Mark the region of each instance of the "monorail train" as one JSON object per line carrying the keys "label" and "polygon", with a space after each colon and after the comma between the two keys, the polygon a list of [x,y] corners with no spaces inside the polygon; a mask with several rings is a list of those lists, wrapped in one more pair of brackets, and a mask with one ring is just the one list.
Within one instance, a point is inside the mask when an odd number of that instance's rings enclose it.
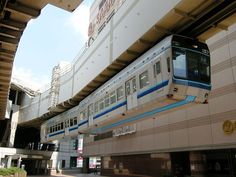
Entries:
{"label": "monorail train", "polygon": [[173,35],[166,38],[149,50],[87,97],[77,106],[45,122],[41,127],[41,141],[44,142],[52,141],[67,136],[73,137],[79,133],[100,134],[122,126],[132,124],[140,120],[152,117],[158,114],[167,112],[192,103],[207,103],[209,93],[211,89],[210,64],[210,56],[208,48],[206,44],[197,41],[186,37]]}

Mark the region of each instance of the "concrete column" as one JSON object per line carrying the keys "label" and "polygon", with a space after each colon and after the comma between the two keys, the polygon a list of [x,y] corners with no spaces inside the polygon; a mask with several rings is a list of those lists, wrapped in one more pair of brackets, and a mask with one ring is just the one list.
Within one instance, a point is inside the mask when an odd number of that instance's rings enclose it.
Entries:
{"label": "concrete column", "polygon": [[89,173],[89,158],[83,158],[83,170],[82,168],[83,173]]}
{"label": "concrete column", "polygon": [[20,168],[21,166],[21,164],[22,160],[20,156],[17,162],[17,167]]}
{"label": "concrete column", "polygon": [[8,156],[7,163],[7,168],[10,168],[11,166],[12,156]]}

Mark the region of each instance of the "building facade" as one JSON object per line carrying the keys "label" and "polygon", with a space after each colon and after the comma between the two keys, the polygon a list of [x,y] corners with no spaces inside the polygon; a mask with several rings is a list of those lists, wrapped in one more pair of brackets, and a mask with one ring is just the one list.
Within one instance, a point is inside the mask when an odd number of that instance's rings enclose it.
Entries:
{"label": "building facade", "polygon": [[155,176],[172,174],[176,176],[190,175],[197,176],[228,176],[235,176],[235,162],[236,133],[235,129],[236,113],[236,40],[236,25],[233,25],[226,31],[219,33],[211,38],[207,41],[211,54],[212,89],[208,104],[198,104],[163,115],[157,115],[137,123],[135,132],[126,134],[119,136],[111,136],[107,138],[97,140],[93,137],[84,137],[84,156],[102,156],[102,174],[107,175],[117,175],[134,174]]}

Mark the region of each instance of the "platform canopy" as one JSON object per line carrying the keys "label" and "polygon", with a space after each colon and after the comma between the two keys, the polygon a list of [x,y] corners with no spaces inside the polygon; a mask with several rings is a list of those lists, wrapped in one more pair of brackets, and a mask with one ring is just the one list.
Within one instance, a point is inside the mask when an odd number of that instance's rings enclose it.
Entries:
{"label": "platform canopy", "polygon": [[37,18],[40,14],[41,9],[43,9],[47,4],[51,4],[70,12],[74,11],[81,3],[84,0],[1,0],[0,3],[0,120],[5,118],[6,107],[8,98],[10,82],[11,78],[13,63],[18,44],[28,21],[33,18]]}

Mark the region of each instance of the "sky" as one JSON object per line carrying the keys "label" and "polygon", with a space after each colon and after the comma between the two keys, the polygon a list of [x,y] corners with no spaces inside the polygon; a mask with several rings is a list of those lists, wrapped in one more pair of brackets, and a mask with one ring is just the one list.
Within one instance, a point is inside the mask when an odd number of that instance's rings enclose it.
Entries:
{"label": "sky", "polygon": [[15,57],[13,68],[12,80],[32,89],[37,90],[41,89],[47,85],[51,82],[51,75],[53,67],[59,64],[60,61],[66,61],[70,62],[74,60],[80,49],[84,46],[87,39],[87,30],[89,22],[89,9],[93,1],[94,0],[84,0],[80,6],[72,13],[56,7],[51,5],[47,5],[46,7],[42,9],[39,17],[28,22],[27,26],[21,38]]}

